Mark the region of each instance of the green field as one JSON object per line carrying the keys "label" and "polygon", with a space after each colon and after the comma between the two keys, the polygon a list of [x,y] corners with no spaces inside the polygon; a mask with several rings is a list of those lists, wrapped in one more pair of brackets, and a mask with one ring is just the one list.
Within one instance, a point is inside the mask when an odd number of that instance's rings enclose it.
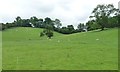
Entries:
{"label": "green field", "polygon": [[2,32],[0,30],[0,72],[2,69]]}
{"label": "green field", "polygon": [[54,37],[51,39],[47,39],[47,37],[43,37],[41,38],[40,39],[39,34],[42,30],[43,29],[33,28],[27,28],[22,27],[17,28],[14,28],[8,29],[2,32],[3,36],[2,38],[3,38],[2,44],[3,46],[3,58],[2,66],[4,70],[117,70],[118,68],[118,30],[117,28],[104,30],[105,31],[95,31],[79,33],[72,34],[68,35],[65,35],[54,32]]}

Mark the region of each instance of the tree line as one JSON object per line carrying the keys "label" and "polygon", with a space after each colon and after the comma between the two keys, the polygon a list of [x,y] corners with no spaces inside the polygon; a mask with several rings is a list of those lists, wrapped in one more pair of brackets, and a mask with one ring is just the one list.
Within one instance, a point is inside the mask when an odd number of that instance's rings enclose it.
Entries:
{"label": "tree line", "polygon": [[120,13],[119,9],[116,9],[113,4],[109,4],[105,5],[104,4],[100,5],[97,5],[96,9],[95,7],[94,10],[93,9],[92,14],[89,18],[91,19],[85,24],[89,27],[86,29],[91,30],[99,29],[104,30],[104,28],[110,28],[119,27],[120,25],[120,16],[119,11]]}
{"label": "tree line", "polygon": [[76,30],[73,25],[62,26],[62,24],[60,20],[58,19],[52,20],[52,19],[48,17],[44,18],[46,19],[38,18],[35,16],[34,16],[29,19],[23,19],[19,16],[15,18],[17,19],[13,20],[15,21],[11,23],[5,23],[7,24],[1,23],[0,26],[0,30],[4,30],[12,27],[27,27],[42,28],[44,29],[42,33],[40,33],[40,35],[41,37],[45,35],[47,35],[50,39],[52,35],[53,37],[53,31],[54,31],[64,34],[70,34],[79,32],[83,32],[88,30],[89,31],[93,30],[98,29],[104,30],[104,28],[110,28],[119,27],[120,25],[120,17],[119,10],[115,8],[113,4],[100,4],[102,5],[97,5],[93,10],[91,16],[89,16],[90,20],[84,24],[85,23],[79,23]]}
{"label": "tree line", "polygon": [[65,34],[69,34],[78,32],[82,32],[85,27],[86,26],[82,23],[79,24],[77,29],[75,29],[73,25],[62,26],[62,24],[60,20],[58,19],[52,20],[51,18],[47,17],[44,19],[40,18],[40,19],[34,16],[29,19],[23,19],[19,16],[17,17],[16,17],[15,21],[11,23],[5,23],[7,24],[2,23],[0,24],[2,28],[1,30],[3,30],[13,27],[26,27],[41,28],[48,29],[54,31]]}

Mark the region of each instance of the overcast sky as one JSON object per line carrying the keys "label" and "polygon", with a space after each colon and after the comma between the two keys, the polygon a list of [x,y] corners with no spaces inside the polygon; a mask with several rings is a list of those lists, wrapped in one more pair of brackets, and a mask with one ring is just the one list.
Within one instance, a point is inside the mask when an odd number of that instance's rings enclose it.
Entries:
{"label": "overcast sky", "polygon": [[119,0],[0,0],[0,23],[2,22],[6,23],[7,22],[13,22],[17,16],[21,16],[20,17],[25,19],[27,18],[31,18],[29,17],[35,16],[39,18],[42,18],[49,17],[54,20],[55,19],[57,18],[60,19],[62,24],[65,25],[71,24],[75,26],[76,26],[80,23],[85,23],[88,19],[89,15],[90,16],[93,9],[94,8],[95,8],[97,4],[109,4],[109,3],[114,5],[117,9],[118,8],[118,4]]}

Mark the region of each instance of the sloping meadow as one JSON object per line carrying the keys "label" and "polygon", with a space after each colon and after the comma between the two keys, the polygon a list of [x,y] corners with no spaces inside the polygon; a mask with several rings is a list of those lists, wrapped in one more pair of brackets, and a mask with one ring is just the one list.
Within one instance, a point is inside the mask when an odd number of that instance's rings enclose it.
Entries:
{"label": "sloping meadow", "polygon": [[3,63],[2,65],[4,70],[117,70],[118,68],[118,30],[117,28],[113,29],[109,29],[102,31],[95,31],[78,33],[67,35],[65,35],[54,32],[54,34],[53,38],[49,39],[46,37],[40,37],[39,35],[42,30],[43,29],[33,28],[28,28],[21,27],[17,28],[10,29],[3,31],[3,45]]}

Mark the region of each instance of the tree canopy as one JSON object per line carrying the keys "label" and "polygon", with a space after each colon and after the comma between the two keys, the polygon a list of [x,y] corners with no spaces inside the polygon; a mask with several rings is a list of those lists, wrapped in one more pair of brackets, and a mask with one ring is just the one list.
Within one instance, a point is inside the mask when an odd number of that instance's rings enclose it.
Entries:
{"label": "tree canopy", "polygon": [[96,23],[100,25],[101,27],[100,26],[101,30],[105,30],[104,29],[107,25],[110,17],[115,16],[113,15],[117,15],[118,11],[119,10],[115,8],[113,4],[105,4],[107,5],[101,4],[103,5],[97,5],[96,9],[95,7],[94,10],[92,12],[93,16],[90,16],[90,18],[95,18]]}

